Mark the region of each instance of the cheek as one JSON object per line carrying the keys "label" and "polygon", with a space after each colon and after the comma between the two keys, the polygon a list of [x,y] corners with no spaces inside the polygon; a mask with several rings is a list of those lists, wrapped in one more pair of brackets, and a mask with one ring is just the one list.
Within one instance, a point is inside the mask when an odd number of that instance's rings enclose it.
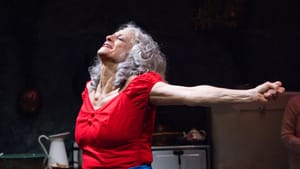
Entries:
{"label": "cheek", "polygon": [[128,55],[128,52],[124,52],[124,51],[118,55],[119,57],[118,58],[118,62],[122,62],[126,60]]}
{"label": "cheek", "polygon": [[129,47],[125,47],[127,48],[123,48],[117,51],[116,52],[116,53],[118,56],[120,62],[125,61],[128,56],[128,54],[131,48]]}

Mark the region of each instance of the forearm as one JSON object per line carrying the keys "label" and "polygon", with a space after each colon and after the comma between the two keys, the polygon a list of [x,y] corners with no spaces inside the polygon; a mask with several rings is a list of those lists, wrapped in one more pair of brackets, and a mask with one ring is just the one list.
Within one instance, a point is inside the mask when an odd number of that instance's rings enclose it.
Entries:
{"label": "forearm", "polygon": [[251,91],[254,89],[244,90],[240,90],[232,89],[222,88],[206,85],[203,85],[199,86],[191,87],[187,90],[189,90],[188,94],[185,97],[185,104],[188,105],[192,106],[204,104],[204,105],[209,104],[207,105],[218,103],[246,103],[255,101],[255,97],[253,97],[254,92]]}

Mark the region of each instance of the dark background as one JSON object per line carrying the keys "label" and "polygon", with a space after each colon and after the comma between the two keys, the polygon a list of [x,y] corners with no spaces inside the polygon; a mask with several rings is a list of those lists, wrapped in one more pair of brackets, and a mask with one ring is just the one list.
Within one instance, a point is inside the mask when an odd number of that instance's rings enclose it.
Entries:
{"label": "dark background", "polygon": [[[47,135],[67,131],[73,132],[76,116],[81,104],[81,93],[86,82],[89,78],[87,68],[92,62],[97,50],[104,41],[105,35],[113,33],[120,25],[132,20],[153,36],[167,57],[168,65],[167,79],[170,83],[190,86],[198,84],[208,84],[222,87],[239,88],[245,88],[252,87],[265,81],[281,80],[288,91],[300,90],[299,80],[300,64],[298,60],[300,39],[300,30],[298,4],[294,1],[230,0],[226,1],[216,0],[212,1],[196,0],[153,0],[149,1],[129,0],[118,1],[82,0],[2,0],[0,6],[0,79],[0,152],[13,153],[42,152],[36,138],[41,134]],[[168,107],[159,109],[158,122],[167,123],[175,130],[187,130],[193,127],[209,129],[209,114],[206,108]],[[19,97],[27,88],[33,88],[40,92],[41,100],[41,108],[34,114],[27,115],[18,109]],[[210,21],[211,14],[201,17],[199,22],[198,9],[204,9],[209,2],[214,2],[208,9],[214,9],[222,16],[232,15],[223,13],[227,3],[231,5],[241,12],[232,19],[224,18]],[[73,139],[73,134],[67,138],[67,147],[71,147]],[[239,1],[243,5],[236,5]]]}

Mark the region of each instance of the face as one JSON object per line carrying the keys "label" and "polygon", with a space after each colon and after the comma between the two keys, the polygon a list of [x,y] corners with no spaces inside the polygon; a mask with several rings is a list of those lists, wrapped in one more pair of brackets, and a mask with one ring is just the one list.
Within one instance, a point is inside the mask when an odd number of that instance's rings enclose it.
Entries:
{"label": "face", "polygon": [[123,29],[123,30],[118,31],[111,35],[109,35],[106,37],[106,41],[104,43],[97,52],[98,56],[100,56],[101,60],[104,61],[109,61],[117,63],[121,62],[125,60],[127,56],[127,54],[132,47],[133,46],[132,42],[134,37],[133,38],[133,33],[127,29]]}

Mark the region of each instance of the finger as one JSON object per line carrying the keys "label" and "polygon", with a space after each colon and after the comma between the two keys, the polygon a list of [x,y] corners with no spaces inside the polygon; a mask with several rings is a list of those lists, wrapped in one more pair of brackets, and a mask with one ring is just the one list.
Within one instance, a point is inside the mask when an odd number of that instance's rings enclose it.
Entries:
{"label": "finger", "polygon": [[272,89],[269,90],[265,93],[264,94],[265,98],[269,100],[276,100],[281,93],[284,92],[284,88],[280,87],[282,88],[276,89],[278,90]]}
{"label": "finger", "polygon": [[275,93],[274,92],[278,93],[282,93],[286,90],[284,89],[286,88],[282,87],[282,83],[279,81],[275,81],[277,82],[272,83],[269,87],[272,89],[276,90],[271,92]]}
{"label": "finger", "polygon": [[277,81],[276,82],[270,83],[269,86],[270,88],[275,89],[279,88],[281,86],[281,82]]}
{"label": "finger", "polygon": [[278,93],[284,93],[285,92],[285,88],[284,87],[280,87],[277,89]]}
{"label": "finger", "polygon": [[281,86],[282,86],[282,82],[280,81],[276,81],[275,83],[278,87]]}
{"label": "finger", "polygon": [[271,94],[270,89],[268,90],[262,94],[265,96],[263,97],[267,98],[271,96]]}
{"label": "finger", "polygon": [[264,93],[264,96],[270,98],[268,97],[272,97],[278,94],[277,90],[273,89],[269,89],[268,91]]}

